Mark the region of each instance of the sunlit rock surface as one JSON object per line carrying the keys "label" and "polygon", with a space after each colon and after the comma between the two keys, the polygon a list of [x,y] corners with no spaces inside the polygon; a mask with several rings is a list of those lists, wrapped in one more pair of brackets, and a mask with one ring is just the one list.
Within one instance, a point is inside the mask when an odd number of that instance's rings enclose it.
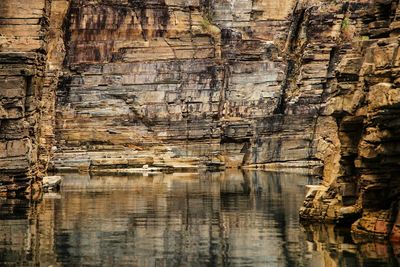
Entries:
{"label": "sunlit rock surface", "polygon": [[47,151],[49,147],[47,143],[47,138],[52,138],[52,131],[48,132],[46,127],[50,127],[54,119],[54,115],[49,119],[44,115],[51,104],[54,108],[55,98],[48,94],[45,77],[46,67],[46,45],[45,38],[48,28],[46,24],[46,19],[50,11],[48,3],[43,0],[39,1],[15,1],[5,0],[0,2],[0,143],[0,196],[14,196],[25,191],[27,187],[36,183],[36,178],[44,172],[48,162]]}
{"label": "sunlit rock surface", "polygon": [[198,157],[201,162],[216,161],[235,167],[245,164],[263,163],[273,161],[306,160],[309,141],[305,140],[306,148],[296,148],[295,141],[289,142],[275,148],[275,155],[292,148],[300,151],[278,157],[273,155],[269,157],[262,155],[274,141],[262,139],[264,127],[259,122],[275,113],[280,98],[282,82],[285,76],[286,62],[282,56],[282,48],[287,38],[293,1],[273,1],[268,4],[251,1],[228,2],[224,1],[161,1],[72,1],[67,18],[65,43],[67,47],[64,75],[58,91],[56,139],[57,153],[54,161],[56,169],[99,169],[100,165],[92,164],[100,157],[114,158],[120,155],[133,161],[124,165],[131,168],[135,163],[137,151],[159,164],[169,160],[166,151],[175,157]]}
{"label": "sunlit rock surface", "polygon": [[323,221],[352,222],[359,217],[362,217],[351,226],[356,240],[371,239],[389,239],[398,242],[399,238],[398,218],[399,204],[399,165],[398,134],[399,128],[397,123],[399,115],[398,82],[398,11],[400,7],[396,1],[373,1],[366,4],[348,5],[341,26],[342,42],[337,44],[336,50],[338,54],[334,74],[331,78],[327,103],[320,111],[322,115],[336,121],[336,131],[329,129],[322,129],[319,144],[324,150],[318,149],[318,153],[325,157],[324,184],[325,188],[315,191],[307,197],[304,206],[300,212],[301,218]]}

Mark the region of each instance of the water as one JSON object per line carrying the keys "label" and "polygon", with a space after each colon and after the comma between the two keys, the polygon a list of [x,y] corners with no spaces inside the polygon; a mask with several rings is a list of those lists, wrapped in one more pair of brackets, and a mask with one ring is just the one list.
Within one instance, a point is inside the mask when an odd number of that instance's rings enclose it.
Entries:
{"label": "water", "polygon": [[309,177],[297,175],[236,170],[219,173],[207,173],[199,175],[163,175],[143,177],[92,177],[75,174],[66,175],[62,191],[58,194],[47,194],[41,203],[12,200],[0,200],[0,266],[192,266],[314,266],[318,267],[351,266],[398,266],[398,262],[394,256],[398,250],[385,244],[373,243],[354,245],[348,231],[325,225],[302,227],[298,220],[298,210],[304,198],[304,185],[315,182]]}

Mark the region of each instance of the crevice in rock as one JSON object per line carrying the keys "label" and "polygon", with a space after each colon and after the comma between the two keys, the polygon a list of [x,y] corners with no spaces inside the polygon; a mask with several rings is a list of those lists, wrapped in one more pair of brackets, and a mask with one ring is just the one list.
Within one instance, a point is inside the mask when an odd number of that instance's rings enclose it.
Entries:
{"label": "crevice in rock", "polygon": [[287,38],[285,51],[284,51],[287,64],[284,78],[281,86],[280,95],[278,99],[277,106],[275,110],[274,109],[274,114],[284,114],[286,109],[286,97],[287,92],[295,81],[298,74],[302,52],[305,46],[304,44],[298,47],[299,41],[299,35],[302,28],[306,20],[306,9],[302,8],[298,9],[299,5],[299,0],[296,4],[294,11],[292,15],[293,20],[290,27],[288,36]]}

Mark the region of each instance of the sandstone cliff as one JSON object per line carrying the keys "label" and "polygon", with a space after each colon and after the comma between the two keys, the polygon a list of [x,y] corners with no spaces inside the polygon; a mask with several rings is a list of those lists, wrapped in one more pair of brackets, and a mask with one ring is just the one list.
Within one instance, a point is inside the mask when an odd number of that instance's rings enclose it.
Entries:
{"label": "sandstone cliff", "polygon": [[363,216],[352,228],[358,233],[379,233],[383,238],[392,233],[394,240],[399,238],[397,226],[392,230],[398,212],[399,186],[398,110],[400,100],[398,90],[398,1],[382,0],[327,1],[197,0],[114,0],[44,0],[26,4],[19,1],[3,0],[0,4],[0,75],[2,80],[0,95],[0,187],[2,194],[12,195],[23,191],[49,168],[61,171],[119,172],[145,165],[157,170],[186,170],[201,167],[254,167],[307,172],[324,176],[323,184],[310,190],[300,215],[303,219],[326,221],[352,221]]}
{"label": "sandstone cliff", "polygon": [[[266,5],[263,1],[237,1],[232,3],[225,1],[72,1],[67,18],[65,43],[67,47],[64,73],[58,92],[56,138],[57,153],[54,166],[58,169],[86,169],[95,170],[112,166],[125,167],[141,166],[144,162],[156,166],[177,166],[171,158],[187,158],[179,166],[198,165],[197,161],[239,166],[252,163],[262,163],[272,160],[261,155],[267,151],[256,144],[264,128],[260,123],[265,118],[274,114],[281,94],[281,84],[285,75],[286,63],[281,53],[286,38],[293,1]],[[307,157],[300,151],[300,155],[293,155],[294,159]],[[281,157],[271,156],[273,161],[280,161]],[[296,150],[293,141],[289,146]],[[266,143],[274,143],[267,139]]]}
{"label": "sandstone cliff", "polygon": [[360,217],[352,226],[355,239],[368,237],[385,239],[389,236],[395,241],[399,240],[398,218],[399,214],[399,172],[398,125],[400,97],[397,87],[398,79],[398,37],[399,29],[398,16],[400,8],[397,1],[370,1],[363,3],[347,3],[341,7],[345,10],[341,26],[341,37],[334,50],[337,54],[333,72],[329,79],[326,104],[320,110],[319,122],[317,126],[317,154],[325,163],[323,186],[311,188],[304,206],[300,212],[301,217],[308,220],[351,222]]}
{"label": "sandstone cliff", "polygon": [[54,106],[55,100],[47,90],[45,74],[46,70],[46,52],[48,32],[48,18],[50,11],[50,1],[32,1],[28,3],[21,1],[1,1],[0,6],[0,118],[0,195],[12,195],[23,192],[29,186],[34,185],[38,176],[46,170],[47,160],[39,155],[47,155],[46,138],[52,138],[52,131],[46,132],[47,122],[46,114],[49,106]]}

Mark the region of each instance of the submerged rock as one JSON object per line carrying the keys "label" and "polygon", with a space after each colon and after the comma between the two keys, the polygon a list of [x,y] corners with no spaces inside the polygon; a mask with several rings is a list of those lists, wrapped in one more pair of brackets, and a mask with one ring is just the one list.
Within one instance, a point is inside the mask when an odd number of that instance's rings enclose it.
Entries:
{"label": "submerged rock", "polygon": [[44,176],[42,182],[44,191],[56,191],[60,190],[62,181],[62,177],[60,176]]}

